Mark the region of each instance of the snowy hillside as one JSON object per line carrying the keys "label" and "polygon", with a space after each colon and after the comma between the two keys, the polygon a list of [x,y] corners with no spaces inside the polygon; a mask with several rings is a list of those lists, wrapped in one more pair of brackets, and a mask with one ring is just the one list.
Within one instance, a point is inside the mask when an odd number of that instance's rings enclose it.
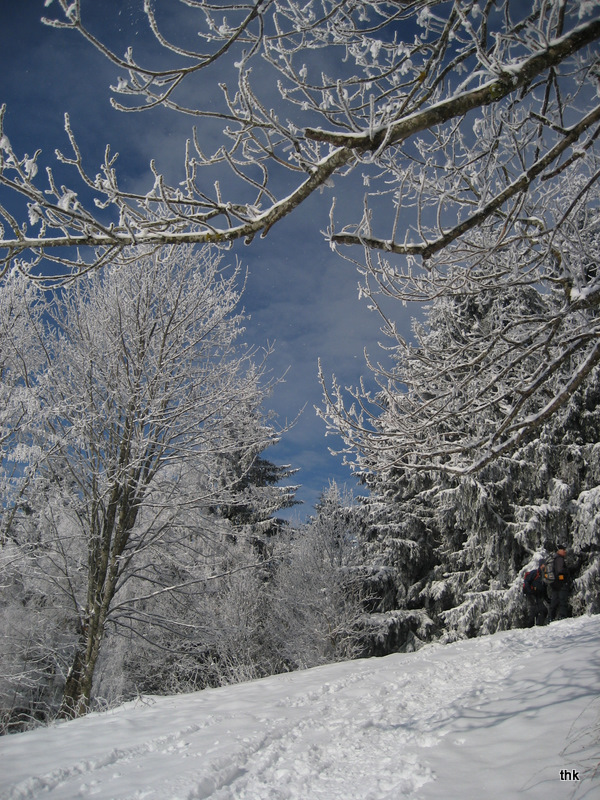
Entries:
{"label": "snowy hillside", "polygon": [[206,798],[213,800],[393,800],[405,798],[466,800],[528,798],[599,798],[600,616],[561,621],[542,629],[516,630],[446,646],[432,645],[413,653],[328,666],[240,685],[171,698],[147,698],[106,713],[0,739],[0,796],[5,800],[96,798],[103,800],[188,800]]}

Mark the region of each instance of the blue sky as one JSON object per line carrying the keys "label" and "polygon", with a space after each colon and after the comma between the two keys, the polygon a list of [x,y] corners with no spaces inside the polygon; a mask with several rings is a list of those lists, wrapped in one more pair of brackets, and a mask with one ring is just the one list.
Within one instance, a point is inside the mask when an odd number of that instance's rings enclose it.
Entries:
{"label": "blue sky", "polygon": [[[287,463],[300,470],[295,480],[303,485],[297,497],[305,503],[292,514],[303,520],[331,479],[354,486],[350,471],[327,448],[340,444],[333,437],[325,438],[325,425],[316,416],[313,406],[321,404],[322,393],[317,377],[317,362],[320,357],[326,375],[335,374],[341,384],[355,384],[367,372],[362,350],[377,355],[380,321],[358,298],[359,275],[351,265],[333,253],[320,232],[327,226],[330,204],[339,189],[340,208],[355,202],[359,210],[362,194],[357,180],[355,197],[346,181],[310,198],[300,210],[279,222],[265,239],[256,239],[250,247],[238,242],[227,258],[239,257],[250,273],[243,303],[249,315],[246,340],[257,345],[275,341],[275,353],[270,363],[274,375],[288,374],[273,396],[271,405],[282,425],[305,411],[279,446],[264,454],[278,463]],[[0,0],[0,103],[6,103],[5,131],[18,154],[43,149],[40,165],[54,164],[54,148],[69,151],[62,117],[68,112],[90,174],[98,173],[106,143],[121,154],[118,163],[123,179],[146,191],[152,184],[148,165],[151,158],[156,157],[158,169],[178,180],[182,179],[183,145],[193,126],[189,119],[160,110],[151,114],[123,114],[110,108],[110,85],[116,83],[117,72],[92,48],[73,32],[48,29],[39,21],[42,14],[59,16],[59,8],[44,8],[44,0]],[[147,27],[140,10],[143,0],[106,0],[95,4],[89,1],[83,5],[103,14],[118,40],[118,48],[147,41]],[[204,79],[201,101],[219,90]],[[400,329],[408,330],[410,310],[401,309]]]}

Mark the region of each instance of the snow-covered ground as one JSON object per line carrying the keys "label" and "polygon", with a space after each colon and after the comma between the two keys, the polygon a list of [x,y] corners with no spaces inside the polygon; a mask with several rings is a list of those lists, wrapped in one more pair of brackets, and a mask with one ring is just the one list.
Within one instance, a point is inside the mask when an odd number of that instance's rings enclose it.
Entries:
{"label": "snow-covered ground", "polygon": [[230,687],[165,698],[146,698],[108,712],[0,739],[0,796],[5,800],[96,798],[103,800],[201,800],[397,800],[401,798],[452,800],[512,800],[516,798],[600,798],[600,616],[561,621],[544,628],[511,631],[445,646],[431,645],[413,653],[327,666]]}

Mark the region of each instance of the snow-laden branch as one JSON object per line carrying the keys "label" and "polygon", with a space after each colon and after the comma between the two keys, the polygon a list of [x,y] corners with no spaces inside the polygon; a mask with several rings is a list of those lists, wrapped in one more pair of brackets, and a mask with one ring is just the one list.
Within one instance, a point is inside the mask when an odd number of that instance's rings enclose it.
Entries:
{"label": "snow-laden branch", "polygon": [[[600,360],[598,312],[599,190],[596,181],[588,181],[584,195],[579,182],[564,186],[560,204],[544,207],[549,231],[533,226],[537,233],[511,237],[499,247],[495,231],[490,229],[488,248],[480,238],[482,258],[478,265],[453,264],[444,275],[438,263],[430,279],[439,292],[427,312],[424,325],[415,325],[415,341],[406,344],[379,306],[391,344],[392,365],[369,364],[379,390],[368,392],[362,387],[345,391],[335,383],[330,391],[322,375],[326,407],[320,412],[333,432],[340,434],[346,443],[345,453],[358,470],[380,474],[395,469],[440,469],[453,474],[468,474],[511,452],[545,425],[583,387]],[[559,228],[552,220],[562,219],[570,207],[573,220]]]}
{"label": "snow-laden branch", "polygon": [[501,191],[483,207],[449,230],[445,231],[433,241],[413,244],[379,240],[367,235],[357,234],[332,233],[331,238],[334,243],[348,245],[361,245],[370,249],[376,249],[401,255],[421,256],[425,260],[446,248],[460,237],[483,223],[490,217],[505,206],[509,200],[526,192],[534,180],[553,164],[576,142],[580,140],[581,136],[593,126],[600,122],[600,106],[598,106],[572,127],[562,131],[560,140],[522,174]]}
{"label": "snow-laden branch", "polygon": [[[569,156],[597,117],[573,102],[595,78],[595,60],[590,46],[600,38],[600,18],[586,19],[576,3],[568,3],[558,22],[554,8],[544,8],[511,23],[512,10],[478,7],[448,9],[446,18],[415,5],[373,2],[369,10],[354,0],[324,3],[322,8],[272,0],[226,7],[220,19],[212,7],[189,5],[205,48],[201,51],[168,39],[161,32],[160,16],[150,3],[144,6],[151,34],[179,65],[158,69],[142,65],[130,49],[122,58],[86,26],[81,4],[59,1],[65,19],[45,20],[50,25],[78,33],[129,77],[119,79],[115,91],[123,97],[144,98],[126,110],[143,110],[156,105],[220,120],[227,126],[214,152],[207,154],[197,131],[190,139],[184,161],[185,181],[171,186],[153,161],[154,184],[145,195],[124,191],[118,179],[116,160],[107,149],[100,174],[89,174],[69,120],[66,125],[72,153],[58,156],[60,164],[74,169],[78,185],[57,185],[52,171],[46,167],[47,186],[40,182],[42,153],[19,155],[0,121],[0,187],[26,200],[28,222],[19,219],[6,203],[0,203],[2,264],[34,275],[45,258],[73,276],[123,254],[127,246],[201,243],[226,244],[264,234],[338,174],[347,182],[359,168],[380,173],[364,178],[384,186],[407,179],[405,242],[378,236],[362,224],[329,233],[334,244],[359,244],[400,254],[425,257],[444,249],[499,211],[516,195],[525,193],[543,168],[562,169],[557,158]],[[483,203],[421,180],[435,166],[443,139],[450,147],[456,167],[468,157],[468,115],[489,106],[521,125],[528,111],[540,130],[535,158],[521,170],[522,176]],[[177,97],[182,85],[201,72],[205,81],[215,76],[214,92],[205,107],[187,109]],[[431,240],[411,209],[423,220],[438,207],[438,214],[452,206],[461,221]],[[344,55],[338,75],[318,74],[318,51],[325,47]],[[259,57],[269,65],[272,81],[252,84],[252,64]],[[475,171],[468,181],[475,195],[489,166],[481,160],[470,162]],[[561,101],[548,106],[540,88],[561,85]],[[222,170],[222,178],[210,188],[203,183],[204,168]],[[296,184],[283,195],[273,189],[288,172]],[[400,22],[418,32],[417,38],[398,39]],[[562,97],[570,97],[568,126],[563,120]],[[228,199],[232,176],[241,188]],[[317,116],[325,122],[323,129],[307,121]],[[418,241],[408,237],[408,229],[419,230]],[[70,248],[82,248],[73,258]]]}

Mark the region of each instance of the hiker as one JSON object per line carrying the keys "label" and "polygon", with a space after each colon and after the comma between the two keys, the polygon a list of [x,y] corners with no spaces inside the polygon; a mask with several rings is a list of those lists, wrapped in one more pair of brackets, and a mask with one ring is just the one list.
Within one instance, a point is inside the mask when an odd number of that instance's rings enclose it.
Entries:
{"label": "hiker", "polygon": [[550,584],[551,594],[549,616],[548,622],[565,618],[569,616],[568,601],[571,586],[570,573],[569,569],[566,563],[566,545],[558,545],[556,554],[553,560],[553,580]]}
{"label": "hiker", "polygon": [[544,581],[545,562],[541,561],[537,568],[532,570],[526,574],[523,584],[523,591],[525,595],[528,607],[529,617],[532,625],[540,626],[545,624],[548,612],[546,583]]}

